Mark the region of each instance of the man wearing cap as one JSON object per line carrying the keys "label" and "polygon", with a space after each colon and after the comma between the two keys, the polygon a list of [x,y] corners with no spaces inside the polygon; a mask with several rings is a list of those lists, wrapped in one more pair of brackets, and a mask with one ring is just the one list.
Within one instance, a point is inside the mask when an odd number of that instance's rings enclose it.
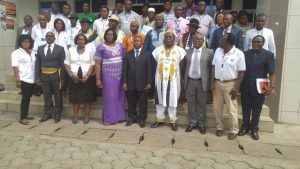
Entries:
{"label": "man wearing cap", "polygon": [[81,24],[81,30],[77,33],[79,34],[81,33],[85,35],[87,39],[87,45],[91,47],[96,47],[96,44],[98,35],[95,30],[94,32],[90,27],[91,22],[86,18],[85,18],[80,22]]}
{"label": "man wearing cap", "polygon": [[124,30],[125,35],[127,35],[131,34],[130,27],[131,20],[132,21],[137,21],[139,24],[140,26],[141,24],[142,26],[140,17],[136,12],[132,11],[132,1],[130,0],[126,0],[124,4],[125,4],[125,11],[121,13],[118,17],[119,17],[120,28],[123,32]]}
{"label": "man wearing cap", "polygon": [[181,87],[181,77],[183,74],[183,60],[186,54],[184,49],[174,44],[176,34],[173,30],[169,30],[165,32],[164,44],[155,49],[152,54],[158,65],[156,69],[155,80],[155,85],[156,91],[155,95],[156,113],[157,121],[150,128],[156,128],[160,126],[164,123],[165,117],[165,110],[167,109],[169,114],[170,122],[170,126],[173,131],[177,131],[176,119],[177,121],[177,115],[176,117],[177,112],[176,110],[180,93]]}
{"label": "man wearing cap", "polygon": [[[196,19],[194,18],[193,17],[187,25],[189,26],[188,30],[190,30],[184,34],[183,35],[179,46],[180,46],[186,50],[191,49],[189,48],[193,48],[193,40],[194,36],[197,32],[198,28],[200,28],[199,23],[200,22]],[[205,47],[205,43],[203,43],[203,47]]]}
{"label": "man wearing cap", "polygon": [[183,7],[179,5],[178,5],[174,8],[175,12],[175,18],[171,20],[167,23],[167,29],[170,29],[175,30],[176,34],[175,44],[178,45],[179,45],[181,39],[184,33],[188,32],[188,28],[187,24],[190,22],[188,20],[182,17]]}
{"label": "man wearing cap", "polygon": [[76,14],[71,14],[69,17],[71,25],[71,31],[70,35],[71,35],[72,46],[76,46],[75,45],[74,41],[75,37],[81,29],[81,25],[79,24],[78,24],[77,20],[78,22],[78,18]]}
{"label": "man wearing cap", "polygon": [[198,13],[193,15],[191,18],[194,18],[198,20],[200,25],[200,28],[197,30],[201,33],[206,37],[208,37],[208,34],[211,29],[215,26],[213,18],[205,12],[206,8],[206,2],[202,0],[198,3]]}
{"label": "man wearing cap", "polygon": [[[126,36],[124,32],[121,29],[120,31],[118,24],[119,26],[119,18],[115,15],[110,15],[112,16],[108,19],[109,21],[108,25],[110,29],[111,28],[115,30],[117,34],[117,38],[116,42],[123,43],[123,39],[124,40]],[[99,39],[97,39],[96,43],[96,47],[97,46],[105,41],[104,38],[105,31],[104,30],[101,34],[100,36],[99,34]]]}
{"label": "man wearing cap", "polygon": [[148,20],[143,24],[149,26],[154,28],[155,26],[155,8],[149,8],[148,11]]}
{"label": "man wearing cap", "polygon": [[105,32],[106,29],[108,29],[108,24],[109,8],[107,7],[102,7],[100,11],[101,18],[95,20],[93,26],[93,30],[97,31],[97,34],[100,35],[101,35],[102,32]]}

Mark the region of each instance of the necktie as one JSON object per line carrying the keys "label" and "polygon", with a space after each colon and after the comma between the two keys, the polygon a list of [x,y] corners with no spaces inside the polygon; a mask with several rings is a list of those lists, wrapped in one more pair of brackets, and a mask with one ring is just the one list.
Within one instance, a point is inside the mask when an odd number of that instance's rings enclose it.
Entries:
{"label": "necktie", "polygon": [[195,53],[193,60],[192,74],[194,77],[194,78],[199,76],[200,74],[198,65],[200,64],[200,54],[199,50],[196,50]]}
{"label": "necktie", "polygon": [[139,50],[136,50],[136,55],[135,53],[136,60],[138,58],[139,54]]}
{"label": "necktie", "polygon": [[51,55],[51,45],[49,45],[47,50],[46,57],[50,57]]}

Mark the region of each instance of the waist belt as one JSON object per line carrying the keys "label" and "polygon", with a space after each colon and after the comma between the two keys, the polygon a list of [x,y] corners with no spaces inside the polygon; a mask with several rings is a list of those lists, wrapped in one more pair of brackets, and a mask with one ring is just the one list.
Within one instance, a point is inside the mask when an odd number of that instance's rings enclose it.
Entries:
{"label": "waist belt", "polygon": [[42,67],[41,70],[42,68],[42,73],[45,74],[53,74],[59,71],[59,73],[61,69],[59,68],[50,68]]}
{"label": "waist belt", "polygon": [[228,82],[232,82],[237,81],[237,79],[225,80],[216,79],[214,80],[220,81],[225,83]]}

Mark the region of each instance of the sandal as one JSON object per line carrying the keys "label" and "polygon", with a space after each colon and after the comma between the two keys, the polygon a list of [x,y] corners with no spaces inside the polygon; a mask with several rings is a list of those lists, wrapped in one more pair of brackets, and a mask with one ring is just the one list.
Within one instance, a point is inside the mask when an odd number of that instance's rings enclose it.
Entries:
{"label": "sandal", "polygon": [[76,119],[77,120],[73,119],[72,122],[73,124],[77,124],[79,121]]}
{"label": "sandal", "polygon": [[89,118],[84,118],[83,122],[84,124],[88,124],[89,122]]}

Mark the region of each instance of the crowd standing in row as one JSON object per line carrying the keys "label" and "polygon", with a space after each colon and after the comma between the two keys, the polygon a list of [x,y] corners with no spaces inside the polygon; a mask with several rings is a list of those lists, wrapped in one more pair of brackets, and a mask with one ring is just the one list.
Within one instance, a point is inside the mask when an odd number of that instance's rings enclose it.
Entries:
{"label": "crowd standing in row", "polygon": [[[222,136],[224,131],[223,114],[224,102],[229,114],[229,130],[228,139],[234,139],[239,135],[244,135],[250,131],[253,139],[259,139],[258,129],[260,114],[265,97],[274,91],[275,75],[275,58],[276,50],[272,30],[265,28],[266,17],[263,13],[256,16],[254,29],[248,21],[248,13],[243,10],[238,13],[236,21],[232,13],[224,13],[223,8],[223,0],[216,0],[216,11],[210,14],[205,13],[206,1],[199,1],[198,6],[194,6],[194,0],[186,0],[187,7],[176,6],[173,13],[171,1],[165,0],[164,5],[165,11],[159,14],[155,14],[155,9],[144,3],[141,16],[132,10],[132,0],[125,0],[123,12],[123,4],[118,2],[109,17],[109,8],[103,6],[100,10],[100,19],[90,12],[89,4],[84,3],[82,7],[83,12],[78,16],[71,13],[71,8],[69,4],[63,5],[63,14],[58,14],[59,8],[54,2],[51,6],[51,12],[43,11],[38,17],[38,24],[32,26],[33,18],[27,14],[24,18],[24,26],[17,30],[18,36],[15,50],[11,55],[17,87],[21,88],[22,94],[20,124],[29,124],[28,120],[32,119],[28,114],[31,94],[35,85],[41,86],[44,96],[44,113],[39,122],[54,118],[55,122],[60,122],[63,109],[62,90],[67,85],[69,90],[69,100],[73,107],[73,124],[77,124],[80,105],[84,105],[84,124],[89,123],[89,115],[91,111],[91,103],[96,101],[97,88],[102,88],[103,106],[102,120],[105,125],[112,125],[126,120],[125,107],[125,100],[127,96],[128,117],[126,127],[138,122],[143,129],[147,116],[147,105],[149,96],[155,98],[157,120],[150,128],[157,128],[165,123],[165,110],[169,116],[171,129],[176,131],[177,109],[180,97],[187,100],[189,124],[185,132],[190,132],[195,128],[199,128],[201,134],[206,134],[206,106],[209,91],[213,91],[213,108],[216,119],[216,136]],[[238,129],[237,96],[241,93],[243,120],[242,128]],[[256,82],[258,78],[267,78],[271,81],[262,92],[258,91]],[[139,103],[139,114],[135,107]],[[54,94],[54,103],[51,99]]]}

